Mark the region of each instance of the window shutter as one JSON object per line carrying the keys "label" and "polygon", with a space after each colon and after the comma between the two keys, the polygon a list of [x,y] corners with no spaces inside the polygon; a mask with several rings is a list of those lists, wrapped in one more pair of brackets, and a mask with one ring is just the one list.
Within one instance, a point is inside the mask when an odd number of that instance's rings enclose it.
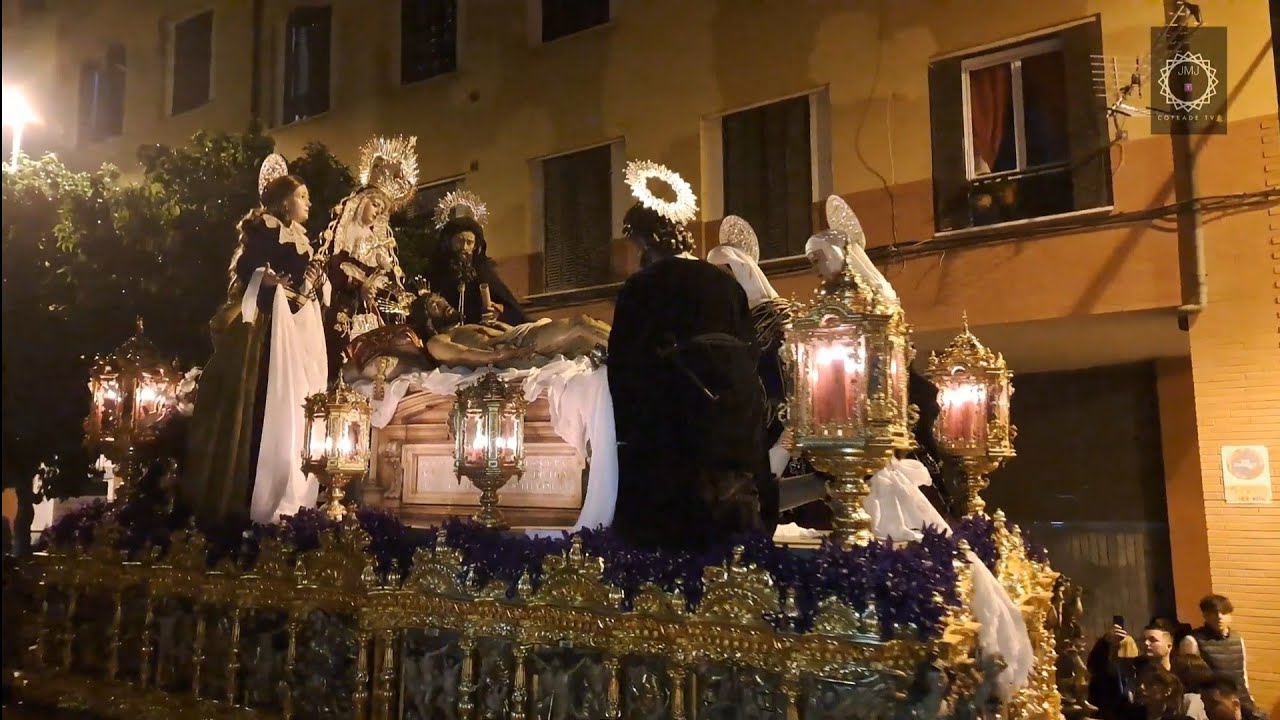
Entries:
{"label": "window shutter", "polygon": [[1092,57],[1102,54],[1102,38],[1100,18],[1096,17],[1093,21],[1068,28],[1061,33],[1065,63],[1068,117],[1067,122],[1072,173],[1073,210],[1080,210],[1108,206],[1112,201],[1109,143],[1105,99],[1095,92],[1092,71]]}
{"label": "window shutter", "polygon": [[722,120],[724,193],[724,211],[726,215],[738,215],[751,224],[760,241],[762,259],[785,257],[800,253],[812,229],[812,188],[809,101],[807,95],[727,115]]}
{"label": "window shutter", "polygon": [[78,117],[78,138],[81,143],[97,140],[96,118],[98,114],[97,106],[99,94],[100,68],[96,62],[85,62],[80,69],[80,79]]}
{"label": "window shutter", "polygon": [[968,182],[966,173],[963,81],[960,57],[931,63],[929,72],[930,117],[935,229],[940,232],[965,228],[970,225],[968,202]]}
{"label": "window shutter", "polygon": [[545,290],[550,291],[580,288],[607,283],[611,279],[612,199],[611,165],[613,149],[606,145],[543,161],[544,185],[544,240]]}
{"label": "window shutter", "polygon": [[212,49],[213,11],[208,11],[175,25],[173,33],[173,64],[171,114],[176,115],[201,106],[209,100],[211,75]]}
{"label": "window shutter", "polygon": [[94,132],[97,139],[115,137],[123,134],[127,65],[124,45],[114,44],[107,47],[103,65],[98,78],[95,125]]}
{"label": "window shutter", "polygon": [[457,0],[401,0],[401,83],[410,83],[420,81],[456,70],[457,60],[456,56]]}
{"label": "window shutter", "polygon": [[313,116],[328,111],[330,104],[331,22],[332,10],[330,6],[315,8],[308,34],[308,41],[311,58],[309,85],[309,95],[307,105],[308,115]]}

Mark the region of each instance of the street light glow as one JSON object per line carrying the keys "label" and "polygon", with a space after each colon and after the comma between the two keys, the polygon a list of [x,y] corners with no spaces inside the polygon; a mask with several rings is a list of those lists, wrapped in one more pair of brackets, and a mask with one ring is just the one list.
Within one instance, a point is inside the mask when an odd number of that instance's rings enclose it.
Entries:
{"label": "street light glow", "polygon": [[3,90],[2,104],[3,116],[3,125],[7,127],[18,127],[39,122],[39,118],[36,115],[30,103],[20,88],[5,86]]}
{"label": "street light glow", "polygon": [[1,110],[3,115],[3,126],[12,128],[12,151],[10,166],[16,168],[21,152],[21,144],[24,130],[27,125],[39,123],[39,119],[24,93],[18,87],[4,86],[3,91]]}

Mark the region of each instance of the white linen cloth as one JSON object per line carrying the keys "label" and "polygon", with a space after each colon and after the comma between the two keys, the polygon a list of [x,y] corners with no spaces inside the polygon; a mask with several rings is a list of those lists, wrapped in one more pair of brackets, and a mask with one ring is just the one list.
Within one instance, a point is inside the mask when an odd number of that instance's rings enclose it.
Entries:
{"label": "white linen cloth", "polygon": [[[615,427],[606,367],[595,368],[587,357],[572,360],[558,357],[545,365],[529,369],[494,369],[504,381],[521,381],[526,400],[530,403],[546,395],[553,430],[588,462],[588,484],[583,506],[572,530],[611,526],[617,495],[618,469]],[[384,399],[373,401],[372,425],[377,428],[385,427],[391,420],[396,408],[413,385],[433,395],[453,396],[459,388],[472,384],[487,372],[489,368],[440,368],[427,372],[406,373],[386,385]],[[353,387],[372,397],[372,382],[362,381]],[[558,535],[560,531],[554,531],[540,534]]]}
{"label": "white linen cloth", "polygon": [[[315,507],[318,494],[318,480],[301,470],[302,447],[305,425],[302,409],[306,396],[326,390],[327,358],[321,304],[328,302],[330,288],[326,283],[322,300],[309,302],[296,313],[292,312],[284,288],[278,285],[273,298],[270,334],[271,349],[263,426],[249,516],[254,522],[266,524],[278,521],[281,516],[296,514],[302,507]],[[242,300],[242,315],[245,322],[254,323],[258,317],[256,300],[264,271],[260,269],[254,273]]]}
{"label": "white linen cloth", "polygon": [[[1035,661],[1034,652],[1022,613],[992,573],[971,550],[967,555],[972,574],[972,610],[975,618],[981,625],[979,632],[979,645],[985,652],[998,652],[1007,664],[999,679],[998,688],[1003,699],[1008,699],[1026,684]],[[919,488],[933,483],[926,467],[916,460],[895,460],[889,462],[871,478],[871,491],[864,505],[873,522],[873,532],[878,538],[899,541],[918,541],[923,538],[922,530],[929,525],[950,536],[952,530]]]}

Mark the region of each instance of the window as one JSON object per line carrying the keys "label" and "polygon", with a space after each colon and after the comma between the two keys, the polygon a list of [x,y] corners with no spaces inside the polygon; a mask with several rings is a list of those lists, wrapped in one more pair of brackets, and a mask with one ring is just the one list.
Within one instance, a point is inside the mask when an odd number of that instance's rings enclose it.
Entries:
{"label": "window", "polygon": [[172,43],[171,114],[176,115],[199,107],[209,101],[211,96],[213,36],[213,11],[207,11],[174,25]]}
{"label": "window", "polygon": [[803,254],[805,244],[812,231],[812,212],[813,194],[810,96],[802,96],[726,115],[722,119],[724,215],[739,215],[751,224],[759,239],[762,260]]}
{"label": "window", "polygon": [[431,218],[435,212],[437,206],[442,198],[450,192],[462,189],[463,185],[463,178],[457,178],[418,186],[406,210],[409,215],[416,218]]}
{"label": "window", "polygon": [[295,9],[290,14],[286,25],[284,71],[284,88],[282,108],[282,122],[287,124],[327,112],[330,107],[330,77],[332,8],[328,6],[309,6]]}
{"label": "window", "polygon": [[601,146],[546,159],[541,162],[545,282],[545,291],[569,290],[612,282],[613,197],[614,193],[613,160],[613,145]]}
{"label": "window", "polygon": [[401,83],[406,84],[420,81],[455,71],[457,67],[457,0],[401,0],[400,50],[401,54]]}
{"label": "window", "polygon": [[1095,19],[1044,37],[992,52],[938,61],[930,66],[930,109],[932,133],[935,227],[940,232],[1057,215],[1111,205],[1110,167],[1104,98],[1096,95],[1092,86],[1091,56],[1101,53],[1100,23]]}
{"label": "window", "polygon": [[110,45],[102,59],[84,63],[81,67],[80,81],[78,125],[78,136],[82,142],[94,142],[122,135],[124,121],[126,64],[125,49],[121,44]]}
{"label": "window", "polygon": [[541,0],[541,41],[545,43],[610,22],[610,0]]}

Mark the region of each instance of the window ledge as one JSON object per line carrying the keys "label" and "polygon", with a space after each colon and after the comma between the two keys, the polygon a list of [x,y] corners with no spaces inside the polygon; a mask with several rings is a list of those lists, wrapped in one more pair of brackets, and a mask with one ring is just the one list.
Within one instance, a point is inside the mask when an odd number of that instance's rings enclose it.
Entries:
{"label": "window ledge", "polygon": [[603,31],[604,29],[613,28],[617,23],[616,19],[612,18],[609,21],[601,24],[588,27],[581,30],[546,41],[540,39],[531,47],[538,48],[552,46],[572,38],[576,38],[595,31]]}
{"label": "window ledge", "polygon": [[523,300],[523,309],[527,310],[536,309],[552,309],[569,307],[601,301],[613,299],[621,287],[622,281],[608,284],[591,286],[582,288],[553,291],[528,295]]}
{"label": "window ledge", "polygon": [[456,68],[450,71],[424,78],[410,81],[398,80],[398,86],[402,89],[412,89],[427,86],[438,81],[442,82],[448,78],[457,78],[460,74],[460,70]]}
{"label": "window ledge", "polygon": [[1114,204],[1099,207],[1051,215],[954,230],[935,232],[931,238],[935,240],[962,238],[987,235],[1003,235],[1011,231],[1023,228],[1034,228],[1039,229],[1060,224],[1070,226],[1076,221],[1111,215],[1115,210]]}
{"label": "window ledge", "polygon": [[332,108],[321,113],[291,121],[286,123],[282,122],[272,130],[278,130],[291,129],[311,122],[320,120],[330,115],[333,111]]}

